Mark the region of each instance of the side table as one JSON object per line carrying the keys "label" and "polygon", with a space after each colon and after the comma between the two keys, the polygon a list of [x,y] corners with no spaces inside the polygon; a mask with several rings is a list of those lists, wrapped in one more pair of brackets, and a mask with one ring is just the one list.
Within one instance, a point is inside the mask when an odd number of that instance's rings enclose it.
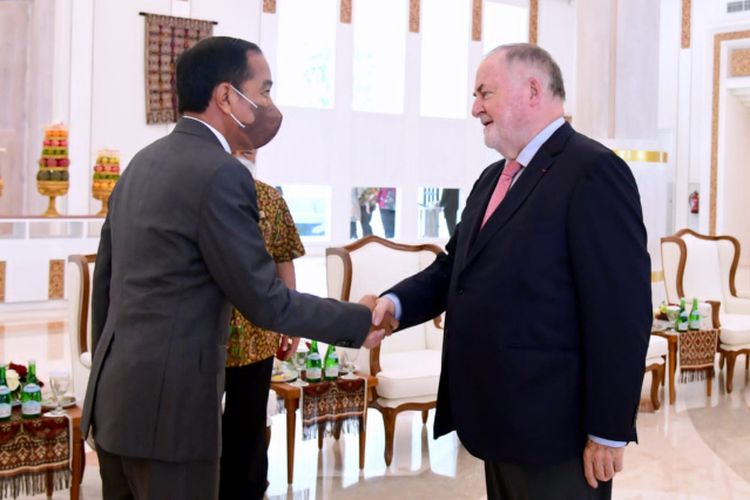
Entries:
{"label": "side table", "polygon": [[[652,335],[659,336],[666,339],[668,343],[668,368],[667,375],[669,387],[669,404],[674,405],[676,397],[675,388],[675,383],[677,363],[677,351],[678,347],[679,333],[673,330],[660,330],[658,331],[652,331]],[[706,395],[710,397],[712,394],[712,386],[713,378],[710,373],[707,377]]]}
{"label": "side table", "polygon": [[[288,485],[293,483],[296,418],[296,411],[299,407],[301,389],[298,387],[285,382],[271,382],[271,389],[280,397],[284,399],[284,405],[286,413],[287,475]],[[359,432],[359,464],[360,470],[364,468],[366,430],[366,415],[367,411],[365,409],[365,418]],[[363,374],[356,374],[367,380],[367,387],[368,393],[367,397],[368,403],[374,399],[374,392],[377,382],[377,377]],[[320,449],[322,446],[322,433],[318,433],[318,443]]]}

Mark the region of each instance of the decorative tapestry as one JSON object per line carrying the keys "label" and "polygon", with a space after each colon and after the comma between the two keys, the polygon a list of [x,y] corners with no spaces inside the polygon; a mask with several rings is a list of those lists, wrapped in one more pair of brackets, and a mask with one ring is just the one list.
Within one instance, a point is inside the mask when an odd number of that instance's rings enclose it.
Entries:
{"label": "decorative tapestry", "polygon": [[367,407],[367,387],[366,380],[362,378],[352,380],[342,379],[329,382],[312,383],[302,389],[302,400],[300,406],[302,410],[302,420],[303,440],[314,439],[320,431],[326,436],[331,435],[336,427],[340,426],[345,433],[359,433],[360,429],[364,422],[364,418]]}
{"label": "decorative tapestry", "polygon": [[143,14],[146,19],[145,25],[146,103],[146,115],[148,124],[177,122],[178,116],[177,96],[175,86],[175,63],[181,53],[195,44],[202,39],[212,36],[214,21],[209,21],[150,14]]}
{"label": "decorative tapestry", "polygon": [[0,499],[22,495],[35,495],[47,492],[48,485],[52,485],[54,490],[66,489],[70,487],[71,476],[69,463],[70,455],[70,424],[67,416],[37,418],[29,420],[22,419],[19,411],[14,411],[10,421],[0,422]]}

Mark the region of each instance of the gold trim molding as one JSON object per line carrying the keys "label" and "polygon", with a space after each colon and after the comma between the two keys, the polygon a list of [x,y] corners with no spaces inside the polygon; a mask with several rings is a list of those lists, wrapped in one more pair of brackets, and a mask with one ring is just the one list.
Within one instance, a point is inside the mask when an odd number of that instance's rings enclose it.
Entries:
{"label": "gold trim molding", "polygon": [[750,49],[746,48],[742,49],[736,49],[731,51],[730,56],[730,69],[729,73],[731,77],[741,77],[750,76]]}
{"label": "gold trim molding", "polygon": [[529,0],[529,37],[528,41],[532,44],[537,44],[538,38],[538,0]]}
{"label": "gold trim molding", "polygon": [[652,271],[651,274],[651,283],[654,283],[663,282],[665,278],[664,277],[664,273],[661,269],[657,271]]}
{"label": "gold trim molding", "polygon": [[420,29],[420,0],[410,0],[409,5],[409,32],[415,33],[419,33]]}
{"label": "gold trim molding", "polygon": [[0,303],[5,302],[5,295],[6,273],[6,261],[0,261]]}
{"label": "gold trim molding", "polygon": [[275,14],[276,12],[276,0],[263,0],[263,9],[262,9],[264,13],[268,13]]}
{"label": "gold trim molding", "polygon": [[709,221],[709,235],[716,235],[717,211],[717,198],[718,157],[719,112],[721,63],[721,44],[726,41],[750,38],[750,30],[721,33],[714,35],[713,59],[712,102],[711,131],[710,168],[710,190]]}
{"label": "gold trim molding", "polygon": [[49,275],[48,296],[49,300],[64,299],[64,281],[65,261],[61,259],[59,260],[49,260]]}
{"label": "gold trim molding", "polygon": [[622,159],[627,162],[654,163],[667,163],[668,159],[668,155],[667,152],[660,151],[638,150],[632,150],[614,149],[613,151]]}
{"label": "gold trim molding", "polygon": [[343,24],[351,24],[352,20],[352,0],[341,0],[340,7],[340,22]]}
{"label": "gold trim molding", "polygon": [[681,15],[681,48],[690,48],[691,40],[691,11],[692,9],[691,0],[682,0]]}
{"label": "gold trim molding", "polygon": [[472,41],[481,41],[482,37],[482,12],[483,0],[473,0],[472,9]]}

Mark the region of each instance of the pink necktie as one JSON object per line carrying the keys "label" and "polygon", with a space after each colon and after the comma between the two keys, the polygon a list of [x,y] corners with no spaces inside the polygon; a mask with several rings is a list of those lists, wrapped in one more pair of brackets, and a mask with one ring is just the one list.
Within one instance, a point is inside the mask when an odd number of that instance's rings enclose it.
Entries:
{"label": "pink necktie", "polygon": [[482,223],[481,228],[485,225],[487,221],[500,204],[506,195],[511,185],[514,176],[524,167],[515,160],[506,161],[506,162],[487,207]]}

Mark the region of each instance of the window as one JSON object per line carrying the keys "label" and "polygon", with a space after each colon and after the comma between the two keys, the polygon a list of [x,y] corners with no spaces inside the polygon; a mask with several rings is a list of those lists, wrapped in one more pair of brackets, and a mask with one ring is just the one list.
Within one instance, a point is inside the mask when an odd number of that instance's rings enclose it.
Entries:
{"label": "window", "polygon": [[332,108],[334,104],[334,85],[335,41],[338,2],[334,0],[283,0],[278,3],[278,44],[277,61],[278,103],[287,105],[320,108]]}
{"label": "window", "polygon": [[464,201],[460,199],[460,192],[458,188],[447,188],[423,187],[418,189],[418,219],[419,237],[424,238],[437,238],[446,239],[452,236],[456,225],[460,219],[461,211],[458,206],[463,205]]}
{"label": "window", "polygon": [[496,0],[484,2],[482,37],[484,54],[500,45],[511,43],[520,43],[528,41],[528,2],[524,0],[505,0],[501,2]]}
{"label": "window", "polygon": [[396,228],[397,198],[397,189],[390,187],[358,187],[352,189],[351,195],[352,203],[352,214],[350,220],[350,238],[354,239],[372,234],[390,239],[395,238]]}
{"label": "window", "polygon": [[331,187],[320,185],[283,185],[276,188],[281,191],[289,208],[298,231],[303,240],[330,240],[331,194]]}
{"label": "window", "polygon": [[451,118],[466,118],[468,106],[467,93],[467,75],[469,44],[470,35],[469,31],[471,6],[469,0],[422,0],[421,9],[421,92],[420,109],[423,116]]}
{"label": "window", "polygon": [[386,113],[403,113],[405,67],[405,55],[407,24],[407,6],[404,0],[355,0],[353,7],[354,47],[353,76],[353,110],[360,111]]}

